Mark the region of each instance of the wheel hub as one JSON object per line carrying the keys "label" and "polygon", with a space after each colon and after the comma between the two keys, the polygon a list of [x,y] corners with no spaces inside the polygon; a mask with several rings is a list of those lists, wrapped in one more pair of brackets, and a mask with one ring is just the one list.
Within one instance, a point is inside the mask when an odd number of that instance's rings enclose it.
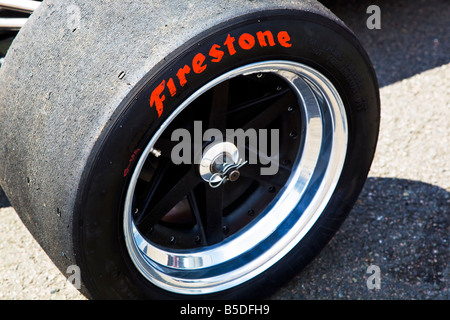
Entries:
{"label": "wheel hub", "polygon": [[206,147],[199,164],[199,173],[203,180],[209,183],[211,187],[216,187],[226,181],[237,181],[240,175],[239,168],[246,163],[241,160],[239,156],[239,150],[233,143],[226,141],[211,144]]}

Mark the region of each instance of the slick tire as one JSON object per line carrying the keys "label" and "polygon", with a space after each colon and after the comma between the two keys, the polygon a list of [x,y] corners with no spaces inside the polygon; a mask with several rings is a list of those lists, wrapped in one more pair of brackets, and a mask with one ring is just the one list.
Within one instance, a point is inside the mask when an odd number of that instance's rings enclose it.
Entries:
{"label": "slick tire", "polygon": [[[91,299],[237,299],[266,297],[310,262],[330,240],[352,208],[366,179],[375,151],[379,125],[379,97],[376,77],[369,58],[356,38],[343,23],[316,1],[216,1],[197,0],[186,2],[160,1],[112,1],[105,7],[93,1],[78,0],[69,5],[62,1],[44,1],[16,37],[0,71],[0,184],[24,223],[63,274],[69,277],[68,266],[79,266],[82,282],[81,291]],[[244,135],[242,146],[236,141]]]}

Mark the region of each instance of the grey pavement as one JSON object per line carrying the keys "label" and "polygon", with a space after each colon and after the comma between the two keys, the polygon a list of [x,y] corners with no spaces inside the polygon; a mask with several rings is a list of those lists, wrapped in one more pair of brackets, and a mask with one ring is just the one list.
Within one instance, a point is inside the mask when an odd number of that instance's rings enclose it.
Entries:
{"label": "grey pavement", "polygon": [[[448,287],[450,182],[450,8],[447,0],[419,0],[392,1],[360,0],[326,0],[327,4],[359,37],[374,63],[381,89],[381,130],[375,159],[366,184],[354,208],[340,230],[315,260],[293,279],[274,294],[271,299],[449,299]],[[0,299],[85,299],[66,280],[47,257],[22,224],[0,190]],[[370,30],[366,27],[367,7],[373,3],[381,8],[381,30]],[[368,289],[367,282],[372,274],[367,272],[370,265],[379,266],[380,289]]]}
{"label": "grey pavement", "polygon": [[[381,89],[381,125],[378,147],[368,180],[354,208],[340,230],[318,257],[301,273],[275,294],[273,299],[449,299],[448,282],[449,278],[450,149],[450,7],[448,1],[377,1],[328,1],[330,7],[359,37],[374,63]],[[367,15],[366,10],[373,3],[381,8],[381,30],[369,30],[366,26]],[[367,273],[369,265],[378,265],[380,272],[380,289],[369,289],[367,283],[373,273]]]}

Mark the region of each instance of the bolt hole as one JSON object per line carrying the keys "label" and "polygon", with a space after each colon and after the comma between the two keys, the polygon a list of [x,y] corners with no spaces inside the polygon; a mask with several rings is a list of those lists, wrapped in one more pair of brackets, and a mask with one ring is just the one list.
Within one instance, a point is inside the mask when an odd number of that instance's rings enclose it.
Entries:
{"label": "bolt hole", "polygon": [[228,234],[229,232],[229,228],[227,226],[223,226],[222,229],[222,230],[224,234]]}

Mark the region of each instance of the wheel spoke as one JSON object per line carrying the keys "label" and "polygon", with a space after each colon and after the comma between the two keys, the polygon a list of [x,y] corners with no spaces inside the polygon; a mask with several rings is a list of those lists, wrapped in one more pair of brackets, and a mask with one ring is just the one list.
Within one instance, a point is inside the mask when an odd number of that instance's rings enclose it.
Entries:
{"label": "wheel spoke", "polygon": [[242,128],[245,131],[251,128],[258,129],[265,128],[274,120],[284,111],[290,106],[297,103],[295,99],[295,95],[290,91],[288,91],[280,97],[273,103],[263,111],[254,117],[245,124]]}
{"label": "wheel spoke", "polygon": [[[145,190],[145,199],[140,203],[139,207],[138,207],[141,212],[146,212],[153,198],[165,176],[167,171],[169,167],[169,163],[166,161],[163,162],[160,162],[149,183]],[[151,170],[155,170],[154,168]],[[142,170],[141,173],[142,175]]]}
{"label": "wheel spoke", "polygon": [[[200,180],[195,173],[194,169],[192,165],[188,172],[177,181],[169,191],[165,193],[162,197],[155,202],[154,199],[148,199],[147,201],[149,204],[136,220],[136,225],[143,230],[147,230],[159,221],[179,202],[195,187],[200,183]],[[150,203],[154,203],[154,205],[150,205]],[[156,198],[154,196],[150,198]]]}
{"label": "wheel spoke", "polygon": [[211,107],[209,118],[209,123],[208,121],[209,128],[215,128],[219,130],[224,133],[226,128],[227,122],[227,117],[226,119],[227,112],[229,92],[229,81],[225,81],[214,87],[212,96]]}
{"label": "wheel spoke", "polygon": [[205,245],[211,245],[219,242],[224,239],[223,230],[223,187],[213,188],[206,184],[204,184],[197,189],[190,192],[187,197],[198,226],[202,244]]}
{"label": "wheel spoke", "polygon": [[264,95],[263,97],[256,98],[233,107],[232,109],[228,111],[228,114],[245,111],[247,109],[274,99],[284,96],[288,91],[289,93],[289,89],[285,89],[278,92]]}
{"label": "wheel spoke", "polygon": [[199,201],[197,200],[197,196],[195,190],[192,190],[188,193],[187,198],[193,214],[196,220],[196,223],[199,229],[200,237],[201,241],[199,242],[203,245],[207,245],[206,238],[207,240],[204,224],[204,220],[203,215],[199,206]]}
{"label": "wheel spoke", "polygon": [[224,236],[223,231],[223,186],[216,188],[212,188],[208,185],[204,184],[204,192],[205,196],[204,198],[205,204],[204,217],[204,227],[206,235],[206,240],[209,245],[217,243],[223,240]]}
{"label": "wheel spoke", "polygon": [[279,189],[285,185],[287,177],[289,177],[291,171],[288,167],[280,165],[277,173],[273,175],[269,175],[261,174],[261,170],[262,166],[254,164],[250,165],[243,166],[240,170],[241,176],[247,178],[254,180],[265,186],[269,188],[274,187]]}

